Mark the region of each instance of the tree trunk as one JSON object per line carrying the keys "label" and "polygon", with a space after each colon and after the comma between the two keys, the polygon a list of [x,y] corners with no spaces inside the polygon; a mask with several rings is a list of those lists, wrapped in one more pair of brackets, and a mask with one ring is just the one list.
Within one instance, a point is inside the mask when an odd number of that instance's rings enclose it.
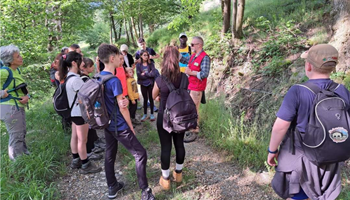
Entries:
{"label": "tree trunk", "polygon": [[130,34],[132,43],[133,43],[134,47],[137,47],[134,36],[133,37],[133,32],[131,23],[132,22],[128,21]]}
{"label": "tree trunk", "polygon": [[237,34],[236,38],[241,39],[243,36],[242,25],[243,27],[244,7],[245,9],[245,0],[238,0],[237,9],[236,28],[236,32]]}
{"label": "tree trunk", "polygon": [[154,24],[150,24],[149,22],[148,27],[150,34],[154,32],[154,29],[155,25]]}
{"label": "tree trunk", "polygon": [[140,14],[138,20],[137,25],[140,38],[141,36],[142,35],[143,35],[141,32],[140,17]]}
{"label": "tree trunk", "polygon": [[123,24],[122,23],[124,22],[120,21],[119,26],[119,31],[118,40],[120,40],[122,32],[122,26]]}
{"label": "tree trunk", "polygon": [[127,41],[129,47],[130,45],[130,40],[128,30],[127,31],[126,19],[124,19],[124,22],[125,32],[127,36]]}
{"label": "tree trunk", "polygon": [[221,38],[223,38],[225,33],[227,33],[229,29],[230,25],[230,16],[231,18],[230,11],[230,0],[222,0],[222,4],[224,4],[223,7],[223,13],[222,11],[223,17],[223,25],[221,34]]}
{"label": "tree trunk", "polygon": [[111,38],[112,36],[112,32],[114,32],[115,43],[116,41],[117,43],[117,34],[116,30],[115,23],[114,19],[113,14],[114,13],[110,12],[111,26],[111,30],[112,28],[111,33]]}
{"label": "tree trunk", "polygon": [[236,26],[237,10],[237,0],[232,0],[232,22],[231,27],[232,39],[234,42],[234,38],[235,40],[237,34],[236,31]]}
{"label": "tree trunk", "polygon": [[135,34],[135,37],[136,39],[140,37],[138,33],[137,34],[136,26],[135,22],[134,17],[130,17],[131,21],[131,25]]}
{"label": "tree trunk", "polygon": [[110,26],[110,35],[109,33],[110,37],[110,44],[113,44],[113,29],[111,24]]}
{"label": "tree trunk", "polygon": [[140,37],[144,38],[143,29],[143,24],[142,17],[143,16],[139,15],[139,19],[140,33]]}

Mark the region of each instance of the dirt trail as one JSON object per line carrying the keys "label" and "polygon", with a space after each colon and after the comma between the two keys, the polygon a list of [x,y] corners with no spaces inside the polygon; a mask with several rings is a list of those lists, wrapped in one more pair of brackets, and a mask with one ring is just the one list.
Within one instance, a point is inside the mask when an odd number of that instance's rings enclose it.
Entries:
{"label": "dirt trail", "polygon": [[[149,183],[157,199],[189,199],[205,200],[258,199],[277,199],[269,187],[270,177],[269,173],[254,173],[247,170],[242,171],[231,161],[227,161],[225,156],[206,145],[204,138],[199,138],[194,142],[189,144],[185,144],[186,152],[186,157],[184,167],[184,181],[181,185],[177,186],[173,184],[171,190],[167,192],[162,191],[158,183],[160,175],[160,161],[159,157],[160,151],[160,144],[156,143],[147,149],[148,153],[148,166],[147,171],[149,179]],[[103,169],[100,173],[88,175],[80,175],[77,170],[70,169],[69,164],[69,157],[67,163],[68,174],[58,180],[59,189],[62,195],[62,199],[69,200],[77,199],[82,200],[102,200],[107,199],[107,193],[108,191],[104,171],[104,159],[95,162],[99,164]],[[126,186],[122,193],[116,198],[124,200],[140,199],[140,190],[138,189],[137,182],[130,181],[126,176],[125,172],[129,166],[124,166],[121,158],[117,154],[117,160],[115,166],[117,179],[125,182]],[[140,125],[135,128],[136,132],[141,134],[144,132],[145,125]],[[175,163],[175,156],[172,156],[172,160],[171,171],[174,167]],[[155,122],[151,122],[151,127],[155,129]]]}

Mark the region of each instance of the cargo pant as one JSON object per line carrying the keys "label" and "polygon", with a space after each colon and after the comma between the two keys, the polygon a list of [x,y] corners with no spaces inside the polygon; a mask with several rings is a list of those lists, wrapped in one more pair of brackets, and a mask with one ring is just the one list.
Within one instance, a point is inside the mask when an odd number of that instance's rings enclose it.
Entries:
{"label": "cargo pant", "polygon": [[0,105],[0,119],[5,123],[9,137],[8,151],[9,157],[12,161],[13,160],[18,156],[24,154],[29,154],[25,140],[26,132],[25,110],[24,107],[19,107],[19,111],[16,106],[8,105]]}

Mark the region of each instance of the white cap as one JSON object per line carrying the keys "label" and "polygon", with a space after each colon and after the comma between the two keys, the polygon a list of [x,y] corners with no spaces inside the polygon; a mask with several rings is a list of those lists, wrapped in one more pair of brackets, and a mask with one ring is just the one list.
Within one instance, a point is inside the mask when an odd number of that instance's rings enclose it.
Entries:
{"label": "white cap", "polygon": [[179,38],[183,37],[181,36],[186,36],[187,37],[186,33],[182,32],[184,33],[180,33]]}
{"label": "white cap", "polygon": [[120,48],[121,51],[127,51],[128,53],[128,46],[126,44],[122,44]]}

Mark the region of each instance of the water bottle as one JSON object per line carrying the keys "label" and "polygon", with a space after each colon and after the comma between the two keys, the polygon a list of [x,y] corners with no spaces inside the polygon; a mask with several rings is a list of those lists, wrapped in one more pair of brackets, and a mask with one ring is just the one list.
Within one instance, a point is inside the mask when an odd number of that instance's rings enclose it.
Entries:
{"label": "water bottle", "polygon": [[94,106],[94,116],[96,117],[100,117],[102,114],[102,110],[101,105],[97,100]]}

